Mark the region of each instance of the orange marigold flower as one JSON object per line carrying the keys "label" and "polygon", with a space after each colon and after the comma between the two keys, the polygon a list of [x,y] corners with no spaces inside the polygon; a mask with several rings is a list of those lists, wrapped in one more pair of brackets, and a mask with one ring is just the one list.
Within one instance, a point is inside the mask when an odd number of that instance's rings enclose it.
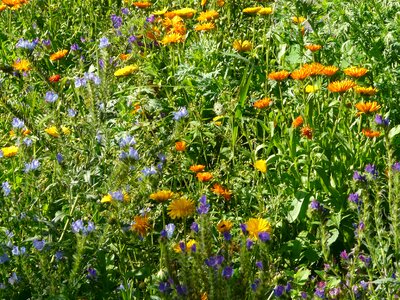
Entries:
{"label": "orange marigold flower", "polygon": [[313,52],[315,52],[321,49],[322,47],[321,45],[315,44],[307,44],[309,45],[305,45],[305,48]]}
{"label": "orange marigold flower", "polygon": [[372,96],[376,94],[378,90],[376,88],[370,87],[366,87],[356,86],[354,89],[357,93],[363,95]]}
{"label": "orange marigold flower", "polygon": [[313,130],[308,126],[305,126],[301,128],[301,135],[307,138],[308,139],[312,139]]}
{"label": "orange marigold flower", "polygon": [[63,58],[68,54],[68,50],[64,49],[65,50],[60,50],[50,55],[50,59],[51,61],[55,61],[59,60]]}
{"label": "orange marigold flower", "polygon": [[148,216],[135,216],[133,226],[132,224],[131,229],[137,233],[142,237],[144,237],[151,228],[151,227]]}
{"label": "orange marigold flower", "polygon": [[0,4],[0,11],[2,11],[6,9],[7,7],[8,6],[4,4]]}
{"label": "orange marigold flower", "polygon": [[132,5],[138,8],[144,9],[149,7],[153,4],[149,2],[133,2]]}
{"label": "orange marigold flower", "polygon": [[13,64],[13,68],[17,71],[21,71],[26,72],[30,70],[31,70],[31,65],[29,61],[25,59],[17,59]]}
{"label": "orange marigold flower", "polygon": [[61,78],[62,77],[58,74],[54,75],[53,75],[48,78],[49,82],[55,83],[58,82]]}
{"label": "orange marigold flower", "polygon": [[330,76],[334,75],[334,74],[340,69],[335,66],[325,66],[321,72],[321,75]]}
{"label": "orange marigold flower", "polygon": [[295,129],[296,128],[302,125],[303,123],[303,117],[301,116],[299,116],[293,120],[292,125]]}
{"label": "orange marigold flower", "polygon": [[214,10],[210,10],[210,11],[201,12],[199,17],[196,19],[200,22],[205,21],[209,21],[217,19],[219,17],[219,13],[218,12]]}
{"label": "orange marigold flower", "polygon": [[232,192],[220,185],[221,184],[215,183],[211,189],[212,192],[223,197],[226,200],[230,200],[232,195]]}
{"label": "orange marigold flower", "polygon": [[311,63],[313,64],[305,64],[302,68],[306,70],[310,73],[310,76],[317,75],[321,75],[324,68],[325,68],[322,64],[315,62]]}
{"label": "orange marigold flower", "polygon": [[271,99],[266,97],[267,98],[264,98],[254,102],[253,105],[256,108],[261,109],[266,108],[272,105],[272,103],[273,103]]}
{"label": "orange marigold flower", "polygon": [[358,78],[363,76],[369,71],[365,68],[359,67],[351,67],[343,70],[343,72],[347,75],[351,77]]}
{"label": "orange marigold flower", "polygon": [[303,80],[305,79],[311,75],[310,70],[306,68],[301,68],[297,70],[295,70],[293,71],[290,76],[295,80]]}
{"label": "orange marigold flower", "polygon": [[371,138],[378,137],[380,136],[380,132],[378,131],[374,131],[370,129],[362,129],[362,132],[366,137]]}
{"label": "orange marigold flower", "polygon": [[183,42],[184,40],[184,36],[180,34],[176,33],[172,33],[167,35],[162,39],[161,43],[165,45],[171,44],[172,43],[176,43]]}
{"label": "orange marigold flower", "polygon": [[283,81],[281,80],[287,79],[290,74],[288,71],[283,70],[281,71],[273,72],[268,75],[268,78],[272,80],[279,81]]}
{"label": "orange marigold flower", "polygon": [[200,172],[198,173],[197,173],[196,177],[197,177],[199,181],[203,182],[207,182],[211,180],[213,177],[212,173],[208,172]]}
{"label": "orange marigold flower", "polygon": [[186,149],[186,142],[184,141],[179,141],[175,143],[175,149],[178,151],[185,151]]}
{"label": "orange marigold flower", "polygon": [[257,12],[261,10],[264,7],[258,6],[260,7],[250,7],[243,9],[243,11],[241,12],[248,14],[257,14]]}
{"label": "orange marigold flower", "polygon": [[298,17],[295,16],[293,17],[292,18],[293,23],[298,24],[300,24],[304,22],[305,21],[307,20],[303,17],[302,16]]}
{"label": "orange marigold flower", "polygon": [[201,172],[205,169],[205,166],[203,165],[192,165],[191,167],[190,165],[190,170],[196,173]]}
{"label": "orange marigold flower", "polygon": [[340,81],[336,81],[332,82],[328,85],[328,90],[332,92],[338,92],[340,93],[345,92],[352,88],[356,86],[356,84],[354,81],[350,80],[344,80]]}
{"label": "orange marigold flower", "polygon": [[119,59],[123,60],[123,61],[127,60],[130,56],[131,55],[127,54],[122,53],[119,55]]}
{"label": "orange marigold flower", "polygon": [[365,114],[371,113],[376,111],[380,109],[382,107],[375,101],[373,102],[360,102],[355,105],[355,107],[360,111],[357,113],[357,117],[358,116],[364,113]]}
{"label": "orange marigold flower", "polygon": [[252,48],[253,47],[251,42],[247,40],[235,40],[233,43],[233,48],[239,52],[243,52],[250,51]]}
{"label": "orange marigold flower", "polygon": [[219,7],[223,7],[225,3],[225,0],[217,0],[217,4]]}
{"label": "orange marigold flower", "polygon": [[158,202],[164,202],[170,199],[174,196],[174,193],[172,191],[168,190],[163,190],[150,194],[150,199],[151,199]]}
{"label": "orange marigold flower", "polygon": [[221,220],[217,225],[217,229],[219,233],[229,232],[232,228],[233,227],[233,223],[231,221],[227,220]]}
{"label": "orange marigold flower", "polygon": [[206,22],[208,23],[198,24],[196,25],[194,29],[196,31],[209,31],[213,29],[215,29],[215,24],[211,22]]}

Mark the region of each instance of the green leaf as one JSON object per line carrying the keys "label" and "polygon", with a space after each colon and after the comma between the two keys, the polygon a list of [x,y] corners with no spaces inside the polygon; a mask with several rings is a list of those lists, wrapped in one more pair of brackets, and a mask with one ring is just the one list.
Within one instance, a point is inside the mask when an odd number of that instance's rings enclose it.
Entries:
{"label": "green leaf", "polygon": [[339,235],[339,233],[338,229],[334,228],[329,231],[331,235],[328,239],[327,241],[327,245],[329,246],[334,243],[337,239]]}
{"label": "green leaf", "polygon": [[303,191],[299,191],[295,194],[295,198],[292,202],[293,209],[289,212],[287,218],[290,223],[292,223],[298,219],[303,219],[306,213],[309,202],[309,194]]}
{"label": "green leaf", "polygon": [[389,139],[393,139],[394,137],[400,133],[400,125],[398,125],[394,127],[389,131],[388,137],[389,135]]}
{"label": "green leaf", "polygon": [[297,272],[294,276],[294,283],[298,284],[299,285],[303,285],[307,282],[310,275],[311,275],[311,271],[307,269],[302,268],[297,271]]}

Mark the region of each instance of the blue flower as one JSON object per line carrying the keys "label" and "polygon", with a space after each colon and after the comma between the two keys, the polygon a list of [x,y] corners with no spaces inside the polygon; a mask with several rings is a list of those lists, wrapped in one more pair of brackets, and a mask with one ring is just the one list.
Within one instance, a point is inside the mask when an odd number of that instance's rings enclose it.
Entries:
{"label": "blue flower", "polygon": [[186,117],[188,114],[188,112],[186,108],[185,107],[181,107],[177,112],[173,112],[174,117],[172,118],[177,121],[178,121],[182,118]]}
{"label": "blue flower", "polygon": [[259,237],[261,241],[265,242],[270,240],[270,234],[267,232],[261,232],[258,234],[258,238]]}
{"label": "blue flower", "polygon": [[42,251],[45,245],[45,240],[39,240],[35,239],[34,241],[33,239],[33,245],[38,251]]}
{"label": "blue flower", "polygon": [[359,173],[358,171],[354,171],[353,178],[354,180],[364,182],[366,181],[366,177],[360,174]]}
{"label": "blue flower", "polygon": [[47,91],[45,97],[45,101],[49,103],[54,103],[58,98],[58,94],[51,91]]}
{"label": "blue flower", "polygon": [[389,118],[385,118],[385,120],[382,115],[377,114],[375,118],[375,121],[377,125],[386,126],[388,126],[390,122]]}
{"label": "blue flower", "polygon": [[57,153],[56,158],[59,164],[61,164],[62,163],[64,159],[62,154],[61,153]]}
{"label": "blue flower", "polygon": [[5,197],[6,197],[10,194],[11,190],[10,184],[6,181],[2,183],[2,190]]}
{"label": "blue flower", "polygon": [[157,173],[157,171],[154,166],[150,166],[152,167],[145,167],[141,172],[145,175],[143,176],[148,176],[153,175]]}
{"label": "blue flower", "polygon": [[367,166],[366,164],[365,171],[372,175],[374,179],[375,179],[378,174],[378,172],[375,165],[371,164],[368,164]]}
{"label": "blue flower", "polygon": [[75,87],[78,88],[82,86],[85,87],[87,84],[87,80],[84,78],[76,78],[75,81]]}
{"label": "blue flower", "polygon": [[359,203],[359,197],[358,193],[353,193],[349,195],[348,199],[349,201],[354,203],[357,204]]}
{"label": "blue flower", "polygon": [[12,285],[13,285],[19,281],[19,279],[15,272],[13,272],[11,276],[8,278],[8,282]]}
{"label": "blue flower", "polygon": [[210,208],[210,204],[207,203],[207,200],[206,195],[202,195],[199,201],[200,201],[200,204],[198,208],[197,207],[197,212],[200,214],[207,214]]}
{"label": "blue flower", "polygon": [[18,118],[13,118],[12,123],[12,127],[17,129],[21,129],[25,126],[24,121],[23,121]]}
{"label": "blue flower", "polygon": [[261,281],[261,280],[257,278],[258,279],[255,279],[254,283],[251,284],[251,288],[253,291],[254,292],[256,291]]}
{"label": "blue flower", "polygon": [[169,239],[171,238],[174,232],[176,226],[172,223],[170,223],[165,226],[166,237]]}
{"label": "blue flower", "polygon": [[177,285],[176,288],[178,294],[182,296],[185,295],[189,294],[188,293],[187,287],[183,285]]}
{"label": "blue flower", "polygon": [[104,37],[103,37],[101,38],[100,39],[99,47],[100,49],[108,47],[110,44],[108,38]]}
{"label": "blue flower", "polygon": [[322,210],[323,208],[321,203],[320,203],[315,199],[313,199],[310,205],[310,208],[314,210]]}
{"label": "blue flower", "polygon": [[262,261],[257,261],[256,264],[257,268],[261,270],[263,270],[263,265]]}
{"label": "blue flower", "polygon": [[222,272],[222,276],[226,279],[228,279],[232,277],[233,273],[233,268],[230,266],[228,266],[224,268]]}
{"label": "blue flower", "polygon": [[193,232],[198,233],[199,229],[199,227],[198,223],[194,222],[190,225],[192,226],[190,227],[192,231],[195,231]]}
{"label": "blue flower", "polygon": [[9,258],[7,254],[5,252],[4,254],[0,256],[0,264],[2,264],[9,261]]}
{"label": "blue flower", "polygon": [[76,43],[75,43],[71,45],[70,50],[72,51],[76,51],[80,50],[80,48],[78,44]]}
{"label": "blue flower", "polygon": [[275,287],[274,290],[274,295],[277,297],[281,297],[285,291],[285,287],[281,285],[279,285]]}
{"label": "blue flower", "polygon": [[225,231],[224,233],[223,231],[223,236],[225,241],[230,241],[232,237],[232,236],[229,231]]}
{"label": "blue flower", "polygon": [[128,15],[130,12],[128,8],[121,8],[121,13],[125,15]]}
{"label": "blue flower", "polygon": [[22,38],[17,42],[16,47],[17,48],[21,48],[25,49],[32,50],[35,48],[38,43],[38,40],[33,40],[31,43],[29,40],[25,40]]}
{"label": "blue flower", "polygon": [[169,282],[167,281],[165,282],[160,282],[158,287],[160,292],[163,293],[169,293],[171,290],[171,286]]}
{"label": "blue flower", "polygon": [[73,234],[74,233],[79,233],[82,229],[83,231],[84,225],[84,224],[82,220],[80,219],[78,220],[74,222],[72,222],[71,226]]}
{"label": "blue flower", "polygon": [[114,28],[117,29],[120,27],[121,27],[122,23],[122,19],[121,17],[114,14],[111,15],[111,20]]}
{"label": "blue flower", "polygon": [[23,143],[28,147],[30,147],[31,146],[33,142],[32,139],[31,139],[27,137],[23,139]]}
{"label": "blue flower", "polygon": [[86,277],[89,279],[94,280],[98,279],[97,278],[97,272],[94,268],[90,267],[87,269],[87,273],[88,273]]}
{"label": "blue flower", "polygon": [[348,260],[349,258],[349,256],[346,250],[343,250],[340,254],[340,258],[342,258],[344,260]]}
{"label": "blue flower", "polygon": [[397,162],[392,165],[392,170],[397,172],[400,171],[400,162]]}
{"label": "blue flower", "polygon": [[205,260],[205,264],[210,267],[213,267],[215,269],[219,268],[219,267],[222,263],[224,261],[224,257],[219,255],[215,255],[217,256],[212,256]]}
{"label": "blue flower", "polygon": [[119,142],[119,147],[122,148],[126,146],[131,146],[136,144],[135,140],[133,136],[128,135],[126,136],[121,138]]}
{"label": "blue flower", "polygon": [[75,117],[77,115],[77,111],[74,109],[71,108],[67,110],[68,112],[68,116],[71,117]]}
{"label": "blue flower", "polygon": [[58,250],[55,254],[55,259],[58,261],[62,259],[63,257],[63,252],[59,250],[59,252]]}
{"label": "blue flower", "polygon": [[113,200],[122,201],[123,201],[124,196],[122,192],[123,191],[118,191],[110,193],[112,197]]}
{"label": "blue flower", "polygon": [[40,162],[37,160],[35,159],[33,160],[29,163],[25,163],[25,165],[24,172],[27,173],[34,170],[38,169],[40,165]]}
{"label": "blue flower", "polygon": [[246,247],[249,251],[251,249],[254,243],[251,239],[248,238],[246,241]]}

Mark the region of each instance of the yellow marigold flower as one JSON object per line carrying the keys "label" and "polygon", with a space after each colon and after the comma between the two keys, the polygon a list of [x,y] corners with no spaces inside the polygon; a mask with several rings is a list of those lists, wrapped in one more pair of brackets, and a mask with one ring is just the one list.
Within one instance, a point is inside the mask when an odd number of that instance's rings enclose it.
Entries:
{"label": "yellow marigold flower", "polygon": [[29,61],[25,59],[17,59],[13,64],[13,68],[17,71],[26,71],[24,72],[31,70],[31,65]]}
{"label": "yellow marigold flower", "polygon": [[267,171],[267,165],[266,160],[257,160],[254,164],[254,168],[263,173],[266,173]]}
{"label": "yellow marigold flower", "polygon": [[250,7],[243,9],[243,11],[241,12],[248,14],[257,14],[257,12],[261,10],[264,7],[259,6],[261,7]]}
{"label": "yellow marigold flower", "polygon": [[232,195],[232,192],[225,188],[219,184],[217,183],[215,183],[211,189],[212,192],[223,197],[226,200],[230,200]]}
{"label": "yellow marigold flower", "polygon": [[60,50],[50,55],[50,59],[51,61],[55,61],[59,60],[63,58],[68,54],[68,50],[64,49],[65,50]]}
{"label": "yellow marigold flower", "polygon": [[175,149],[178,151],[185,151],[186,149],[186,142],[184,141],[179,141],[175,143]]}
{"label": "yellow marigold flower", "polygon": [[172,191],[168,190],[163,190],[150,194],[150,199],[151,199],[158,202],[164,202],[170,199],[174,196],[174,193]]}
{"label": "yellow marigold flower", "polygon": [[17,155],[19,148],[15,146],[11,146],[9,147],[5,147],[1,148],[1,152],[3,153],[3,156],[8,158],[11,157],[15,157],[13,156]]}
{"label": "yellow marigold flower", "polygon": [[201,0],[201,6],[204,7],[206,5],[207,1],[208,0]]}
{"label": "yellow marigold flower", "polygon": [[60,135],[56,127],[57,126],[52,126],[47,128],[46,127],[45,132],[48,134],[53,137],[58,138]]}
{"label": "yellow marigold flower", "polygon": [[188,168],[192,171],[196,173],[201,172],[205,169],[205,166],[203,165],[193,165]]}
{"label": "yellow marigold flower", "polygon": [[261,218],[250,218],[246,223],[246,228],[251,238],[256,240],[259,239],[259,235],[262,231],[263,232],[271,233],[271,227],[270,223],[266,220]]}
{"label": "yellow marigold flower", "polygon": [[197,19],[199,22],[215,20],[216,19],[219,17],[219,13],[217,11],[213,10],[208,10],[210,11],[201,12],[199,17]]}
{"label": "yellow marigold flower", "polygon": [[114,76],[118,77],[127,76],[135,72],[139,69],[137,65],[129,65],[127,66],[117,70],[114,72]]}
{"label": "yellow marigold flower", "polygon": [[14,130],[10,130],[9,135],[11,138],[15,137],[15,135],[16,135]]}
{"label": "yellow marigold flower", "polygon": [[259,15],[269,15],[273,13],[273,9],[270,7],[264,7],[266,8],[262,8],[256,13]]}
{"label": "yellow marigold flower", "polygon": [[198,24],[194,27],[195,32],[196,31],[209,31],[213,29],[215,29],[215,24],[211,22],[206,22],[208,23]]}
{"label": "yellow marigold flower", "polygon": [[371,96],[375,95],[378,91],[376,88],[370,87],[366,87],[356,86],[354,89],[358,94]]}
{"label": "yellow marigold flower", "polygon": [[130,199],[129,194],[125,192],[123,192],[123,200],[124,202],[128,202]]}
{"label": "yellow marigold flower", "polygon": [[107,203],[112,202],[112,196],[110,194],[106,194],[108,195],[103,196],[100,202],[103,203]]}
{"label": "yellow marigold flower", "polygon": [[305,88],[305,92],[308,93],[313,93],[317,91],[318,90],[320,89],[316,86],[311,85],[307,85]]}
{"label": "yellow marigold flower", "polygon": [[358,116],[364,113],[365,114],[371,113],[379,110],[382,107],[375,101],[373,102],[360,102],[355,105],[355,106],[359,111],[359,113],[357,113],[357,117]]}
{"label": "yellow marigold flower", "polygon": [[219,7],[223,7],[225,4],[225,0],[217,0],[217,4]]}
{"label": "yellow marigold flower", "polygon": [[32,133],[31,130],[30,130],[27,128],[26,128],[22,130],[22,134],[25,136],[26,136]]}
{"label": "yellow marigold flower", "polygon": [[307,138],[308,139],[312,139],[313,131],[308,125],[303,127],[302,127],[300,132],[302,136]]}
{"label": "yellow marigold flower", "polygon": [[224,116],[222,115],[218,115],[220,116],[215,116],[213,119],[214,124],[217,126],[221,126],[222,124],[222,122],[218,120],[220,120],[224,118]]}
{"label": "yellow marigold flower", "polygon": [[233,223],[231,221],[227,220],[221,220],[217,225],[217,229],[219,233],[229,232],[233,226]]}
{"label": "yellow marigold flower", "polygon": [[283,70],[281,71],[273,72],[268,75],[268,78],[272,80],[279,81],[283,81],[281,80],[287,79],[290,74],[288,71]]}
{"label": "yellow marigold flower", "polygon": [[233,43],[233,48],[239,52],[243,52],[250,51],[252,48],[253,47],[251,42],[247,40],[235,40]]}
{"label": "yellow marigold flower", "polygon": [[180,34],[174,33],[171,34],[169,34],[164,37],[161,42],[162,44],[167,45],[172,43],[176,43],[183,42],[185,37]]}
{"label": "yellow marigold flower", "polygon": [[67,127],[63,126],[61,126],[61,131],[62,129],[63,134],[67,135],[71,134],[71,130]]}
{"label": "yellow marigold flower", "polygon": [[193,214],[195,210],[195,205],[193,201],[185,198],[180,198],[178,199],[172,200],[168,207],[168,215],[173,219],[179,218],[183,218],[189,216]]}
{"label": "yellow marigold flower", "polygon": [[271,99],[266,97],[267,98],[264,98],[254,102],[253,105],[256,108],[261,109],[266,108],[272,105],[272,103],[273,103]]}
{"label": "yellow marigold flower", "polygon": [[6,9],[8,7],[4,4],[1,4],[0,7],[0,11],[2,11]]}
{"label": "yellow marigold flower", "polygon": [[300,24],[304,22],[305,21],[307,20],[303,17],[302,16],[298,17],[295,16],[293,17],[292,18],[293,23],[298,24]]}
{"label": "yellow marigold flower", "polygon": [[380,136],[380,132],[378,131],[374,131],[370,129],[362,129],[362,132],[366,137],[371,138],[378,137]]}
{"label": "yellow marigold flower", "polygon": [[200,172],[198,173],[197,173],[196,177],[197,177],[199,181],[203,182],[207,182],[211,180],[213,177],[213,175],[209,172]]}
{"label": "yellow marigold flower", "polygon": [[340,93],[345,92],[352,88],[356,86],[356,84],[354,81],[350,80],[341,80],[343,81],[339,81],[331,82],[328,86],[328,90],[332,92],[338,92]]}
{"label": "yellow marigold flower", "polygon": [[165,8],[161,10],[159,10],[152,12],[153,15],[160,16],[165,14],[168,10],[169,9]]}
{"label": "yellow marigold flower", "polygon": [[151,227],[148,216],[140,216],[140,215],[134,217],[134,222],[132,226],[131,225],[131,229],[137,233],[142,237],[144,237],[151,228]]}
{"label": "yellow marigold flower", "polygon": [[322,47],[321,45],[315,44],[307,44],[309,45],[305,45],[305,48],[313,52],[315,52],[321,49]]}
{"label": "yellow marigold flower", "polygon": [[351,77],[358,78],[363,76],[369,71],[365,68],[359,67],[351,67],[343,70],[343,71],[346,75]]}
{"label": "yellow marigold flower", "polygon": [[193,16],[196,12],[196,10],[189,8],[183,8],[181,9],[172,11],[172,13],[173,13],[183,18],[189,18],[193,17]]}
{"label": "yellow marigold flower", "polygon": [[203,292],[201,295],[201,296],[200,300],[208,300],[208,296],[207,292]]}
{"label": "yellow marigold flower", "polygon": [[301,116],[299,116],[293,120],[292,125],[295,129],[296,128],[302,125],[303,123],[303,117]]}
{"label": "yellow marigold flower", "polygon": [[334,75],[334,74],[340,69],[335,66],[325,66],[321,72],[321,75],[330,76]]}
{"label": "yellow marigold flower", "polygon": [[146,1],[144,2],[133,2],[132,5],[138,8],[144,9],[149,7],[153,4],[151,3]]}
{"label": "yellow marigold flower", "polygon": [[[184,247],[185,247],[184,251],[192,251],[195,249],[191,248],[196,245],[197,245],[197,243],[194,239],[190,239],[186,244]],[[179,243],[175,244],[173,248],[176,253],[181,253],[182,251],[182,247],[181,249],[180,243],[185,243],[182,241]]]}

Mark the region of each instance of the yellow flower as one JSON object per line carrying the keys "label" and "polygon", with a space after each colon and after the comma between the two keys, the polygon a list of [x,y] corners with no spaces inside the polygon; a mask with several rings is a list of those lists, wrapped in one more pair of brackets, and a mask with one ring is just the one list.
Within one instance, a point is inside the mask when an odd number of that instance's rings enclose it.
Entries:
{"label": "yellow flower", "polygon": [[100,202],[103,203],[108,203],[112,201],[112,196],[110,194],[106,194],[108,195],[103,196]]}
{"label": "yellow flower", "polygon": [[214,116],[213,121],[216,126],[220,126],[223,124],[221,123],[223,122],[219,121],[225,117],[222,115],[220,115],[215,117]]}
{"label": "yellow flower", "polygon": [[1,152],[2,152],[4,157],[12,157],[16,155],[17,155],[19,148],[15,146],[11,146],[9,147],[5,147],[1,148]]}
{"label": "yellow flower", "polygon": [[316,86],[311,85],[307,85],[305,89],[305,92],[308,93],[313,93],[317,91],[318,90],[320,89]]}
{"label": "yellow flower", "polygon": [[151,228],[150,221],[149,223],[149,218],[146,216],[135,216],[133,226],[132,224],[131,229],[139,234],[140,236],[144,237],[146,234]]}
{"label": "yellow flower", "polygon": [[358,94],[372,96],[376,94],[378,90],[376,88],[370,87],[364,87],[358,86],[353,89],[358,93]]}
{"label": "yellow flower", "polygon": [[233,223],[230,221],[226,220],[222,220],[217,224],[217,228],[218,232],[222,233],[227,232],[229,232],[233,226]]}
{"label": "yellow flower", "polygon": [[71,130],[67,127],[63,126],[61,126],[61,131],[62,129],[63,134],[67,135],[71,134]]}
{"label": "yellow flower", "polygon": [[173,219],[178,218],[183,218],[189,216],[194,213],[195,207],[193,200],[191,200],[184,198],[178,198],[180,199],[173,200],[168,207],[169,213],[168,211],[168,215]]}
{"label": "yellow flower", "polygon": [[358,67],[351,67],[343,70],[344,73],[349,76],[352,77],[356,78],[364,76],[368,71],[366,68]]}
{"label": "yellow flower", "polygon": [[271,233],[271,226],[269,222],[261,218],[250,218],[246,223],[246,228],[251,238],[257,240],[259,237],[259,233],[264,232]]}
{"label": "yellow flower", "polygon": [[210,21],[218,18],[219,17],[219,13],[218,12],[214,10],[210,10],[210,11],[201,12],[199,17],[196,19],[201,22],[204,21]]}
{"label": "yellow flower", "polygon": [[123,76],[127,76],[133,73],[139,69],[137,65],[129,65],[127,66],[117,70],[114,72],[114,76],[119,77]]}
{"label": "yellow flower", "polygon": [[303,17],[302,16],[298,17],[294,16],[293,18],[292,16],[292,20],[295,24],[299,24],[303,23],[306,19]]}
{"label": "yellow flower", "polygon": [[196,12],[196,10],[189,8],[183,8],[181,9],[172,11],[174,14],[179,16],[183,18],[189,18],[193,17],[193,16]]}
{"label": "yellow flower", "polygon": [[252,48],[253,47],[251,41],[245,40],[235,40],[233,43],[233,48],[239,52],[243,52],[250,51]]}
{"label": "yellow flower", "polygon": [[198,24],[196,25],[194,29],[196,31],[209,31],[213,29],[215,29],[215,24],[211,22],[206,22],[208,23]]}
{"label": "yellow flower", "polygon": [[254,168],[255,168],[261,172],[264,173],[266,173],[267,169],[267,165],[266,160],[257,160],[254,164]]}
{"label": "yellow flower", "polygon": [[2,11],[6,9],[8,7],[4,4],[1,4],[0,7],[0,11]]}
{"label": "yellow flower", "polygon": [[[185,246],[185,251],[190,251],[188,250],[192,251],[193,249],[192,247],[195,245],[197,245],[197,242],[193,239],[192,239],[188,241]],[[175,246],[173,248],[176,253],[181,253],[182,251],[180,244],[181,243],[183,243],[183,241],[180,241],[182,242],[175,244]]]}
{"label": "yellow flower", "polygon": [[321,72],[321,75],[330,76],[334,75],[339,69],[338,67],[334,66],[325,66]]}
{"label": "yellow flower", "polygon": [[269,15],[273,13],[273,9],[270,7],[265,7],[267,8],[262,8],[256,13],[259,15]]}
{"label": "yellow flower", "polygon": [[180,34],[176,33],[172,33],[167,35],[161,40],[161,42],[163,45],[167,45],[172,43],[176,43],[183,42],[184,40],[184,36]]}
{"label": "yellow flower", "polygon": [[46,134],[47,133],[51,136],[57,138],[60,136],[60,135],[56,127],[57,126],[52,126],[45,129]]}
{"label": "yellow flower", "polygon": [[223,7],[225,5],[225,1],[223,0],[217,0],[217,4],[219,7]]}
{"label": "yellow flower", "polygon": [[153,12],[152,14],[158,16],[164,15],[168,10],[168,8],[163,8],[162,10],[158,10]]}
{"label": "yellow flower", "polygon": [[17,59],[13,64],[13,68],[17,71],[27,71],[31,70],[31,65],[29,61],[25,59]]}
{"label": "yellow flower", "polygon": [[250,7],[243,9],[243,13],[250,14],[255,14],[260,11],[263,7],[259,6],[260,7]]}
{"label": "yellow flower", "polygon": [[59,60],[63,58],[68,54],[68,50],[64,49],[65,50],[60,50],[50,55],[50,60],[53,61]]}
{"label": "yellow flower", "polygon": [[300,131],[301,135],[311,140],[312,139],[313,131],[311,127],[307,126],[303,126]]}
{"label": "yellow flower", "polygon": [[371,113],[376,111],[380,109],[382,107],[375,101],[373,102],[360,102],[355,105],[355,106],[359,111],[359,113],[357,113],[357,117],[358,116],[364,113],[365,114]]}
{"label": "yellow flower", "polygon": [[209,172],[200,172],[196,175],[198,179],[198,180],[202,182],[206,182],[210,181],[213,177],[213,175]]}
{"label": "yellow flower", "polygon": [[158,202],[164,202],[172,198],[174,194],[172,191],[168,190],[162,190],[155,193],[150,194],[150,199],[151,199]]}

